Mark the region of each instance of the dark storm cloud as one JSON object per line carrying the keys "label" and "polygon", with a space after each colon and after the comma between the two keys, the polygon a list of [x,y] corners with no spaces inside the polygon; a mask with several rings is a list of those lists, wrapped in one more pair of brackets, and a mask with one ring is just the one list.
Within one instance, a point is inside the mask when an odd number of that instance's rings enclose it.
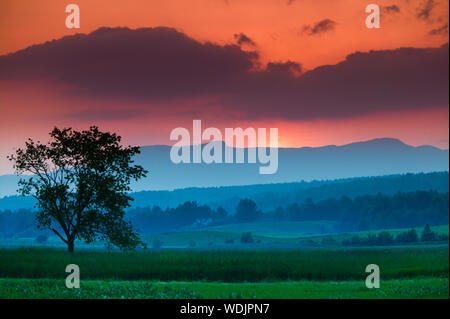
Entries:
{"label": "dark storm cloud", "polygon": [[310,35],[315,35],[327,32],[335,29],[336,23],[336,22],[330,19],[325,19],[318,22],[313,25],[305,25],[303,28],[303,32],[304,32]]}
{"label": "dark storm cloud", "polygon": [[265,71],[268,73],[279,73],[285,75],[290,73],[294,75],[296,74],[300,74],[302,70],[302,66],[299,63],[291,61],[286,61],[288,62],[270,62],[268,63]]}
{"label": "dark storm cloud", "polygon": [[78,88],[75,94],[90,94],[111,96],[122,95],[155,99],[159,98],[191,96],[207,92],[213,94],[223,92],[223,85],[229,85],[238,77],[245,75],[254,65],[254,61],[259,55],[255,52],[245,52],[237,45],[226,45],[222,46],[210,43],[200,43],[173,29],[161,27],[132,30],[125,28],[101,28],[87,35],[80,34],[34,46],[11,55],[0,57],[0,79],[40,79],[44,78],[73,84]]}
{"label": "dark storm cloud", "polygon": [[[171,112],[168,108],[161,109],[156,106],[161,101],[168,105],[199,97],[208,97],[209,104],[202,107],[217,110],[216,106],[223,107],[224,113],[216,116],[226,117],[237,112],[247,119],[283,118],[289,120],[346,117],[388,110],[407,110],[438,106],[448,106],[449,59],[448,44],[438,48],[403,48],[395,50],[359,52],[350,55],[342,62],[335,65],[323,66],[301,74],[301,65],[295,62],[272,62],[263,67],[258,61],[258,52],[245,52],[237,45],[219,45],[211,43],[201,43],[173,29],[159,28],[131,30],[122,28],[116,29],[102,28],[88,35],[75,35],[31,47],[13,54],[0,57],[0,80],[45,80],[69,84],[75,89],[69,94],[138,100],[144,112]],[[133,114],[142,114],[135,109]]]}

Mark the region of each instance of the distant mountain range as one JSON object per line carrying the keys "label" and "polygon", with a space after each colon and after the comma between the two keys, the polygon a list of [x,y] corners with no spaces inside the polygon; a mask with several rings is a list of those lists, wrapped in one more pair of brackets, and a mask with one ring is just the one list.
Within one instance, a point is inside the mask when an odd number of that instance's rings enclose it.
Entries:
{"label": "distant mountain range", "polygon": [[[133,184],[133,191],[152,190],[167,190],[191,187],[216,187],[223,186],[280,183],[317,180],[327,180],[365,176],[375,176],[395,174],[443,171],[449,171],[449,151],[430,146],[412,147],[396,139],[382,138],[339,146],[332,145],[323,147],[279,148],[278,171],[272,175],[263,175],[259,174],[260,163],[250,164],[246,163],[242,164],[174,164],[170,159],[170,146],[145,146],[141,148],[141,154],[135,157],[136,162],[150,171],[148,177]],[[17,184],[20,177],[13,175],[2,175],[0,179],[0,197],[16,194]]]}

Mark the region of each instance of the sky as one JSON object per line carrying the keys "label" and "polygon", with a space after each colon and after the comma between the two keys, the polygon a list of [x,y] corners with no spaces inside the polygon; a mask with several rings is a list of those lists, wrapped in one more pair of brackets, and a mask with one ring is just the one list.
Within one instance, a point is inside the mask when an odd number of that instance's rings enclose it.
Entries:
{"label": "sky", "polygon": [[[449,149],[448,51],[449,0],[189,0],[130,0],[126,1],[76,0],[69,2],[58,0],[0,0],[0,174],[12,173],[11,168],[5,157],[29,137],[45,141],[53,126],[81,129],[94,125],[119,133],[126,143],[139,145],[170,144],[170,131],[177,127],[191,128],[193,119],[200,119],[205,127],[278,127],[280,147],[338,145],[381,137],[397,138],[410,145],[429,145]],[[375,2],[381,9],[381,29],[367,29],[365,6]],[[80,7],[80,29],[68,29],[65,24],[66,16],[65,8],[71,2]]]}

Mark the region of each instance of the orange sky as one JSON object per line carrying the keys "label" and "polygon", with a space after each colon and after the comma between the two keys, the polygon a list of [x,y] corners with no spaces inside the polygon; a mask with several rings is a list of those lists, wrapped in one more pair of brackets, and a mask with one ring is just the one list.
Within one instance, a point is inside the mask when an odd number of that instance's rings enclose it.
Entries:
{"label": "orange sky", "polygon": [[[355,0],[297,0],[288,5],[288,0],[137,0],[120,1],[100,0],[79,0],[75,1],[47,0],[34,1],[24,0],[2,0],[0,4],[0,54],[10,53],[31,45],[79,32],[88,33],[102,26],[126,26],[131,28],[165,26],[173,27],[198,40],[224,43],[232,41],[235,33],[243,32],[255,41],[264,58],[272,60],[293,60],[301,63],[307,68],[325,64],[333,64],[341,60],[348,54],[358,50],[365,51],[373,49],[393,49],[402,46],[413,46],[417,47],[438,46],[445,42],[448,36],[429,36],[428,32],[448,21],[448,0],[437,1],[428,20],[417,19],[418,10],[424,6],[427,0],[379,0],[375,1]],[[366,29],[364,22],[366,17],[365,8],[368,3],[377,3],[380,7],[398,5],[400,13],[381,13],[381,29]],[[308,36],[301,33],[303,26],[313,24],[324,19],[331,19],[337,23],[336,30],[317,36]],[[65,28],[65,6],[70,3],[75,3],[79,5],[81,13],[81,28],[77,30]]]}
{"label": "orange sky", "polygon": [[[200,41],[210,41],[222,44],[233,42],[233,35],[242,32],[255,41],[263,61],[295,61],[301,63],[307,70],[325,64],[336,64],[352,52],[385,49],[393,49],[404,46],[423,47],[437,47],[448,41],[448,34],[430,36],[429,31],[448,23],[448,0],[439,0],[427,19],[417,19],[418,12],[429,0],[297,0],[288,5],[288,0],[135,0],[121,1],[99,0],[75,0],[71,1],[53,0],[2,0],[0,4],[0,55],[11,53],[28,46],[80,32],[88,33],[102,26],[126,26],[131,28],[165,26],[173,27]],[[222,123],[219,116],[204,118],[205,125],[221,127],[229,126],[279,127],[280,146],[315,146],[331,144],[342,144],[379,137],[394,137],[412,145],[431,144],[443,148],[448,148],[448,105],[440,108],[405,112],[388,112],[344,119],[336,119],[302,122],[279,121]],[[100,105],[108,105],[112,108],[122,108],[124,101],[75,98],[69,100],[52,87],[48,87],[45,83],[26,84],[13,82],[0,83],[0,175],[11,171],[4,158],[15,147],[22,145],[25,139],[30,136],[43,139],[54,125],[84,127],[95,123],[95,119],[88,121],[67,119],[65,108],[70,105],[81,110]],[[156,115],[123,121],[102,119],[100,127],[117,131],[129,142],[144,145],[162,143],[167,143],[171,128],[192,125],[192,119],[175,115],[170,118],[160,118]],[[396,5],[401,9],[399,13],[381,13],[381,29],[367,29],[364,24],[366,16],[365,5],[375,3],[382,7]],[[81,12],[81,28],[69,30],[65,26],[65,6],[70,3],[79,4]],[[302,30],[305,25],[312,25],[324,19],[330,19],[336,22],[336,30],[313,36],[306,35]]]}

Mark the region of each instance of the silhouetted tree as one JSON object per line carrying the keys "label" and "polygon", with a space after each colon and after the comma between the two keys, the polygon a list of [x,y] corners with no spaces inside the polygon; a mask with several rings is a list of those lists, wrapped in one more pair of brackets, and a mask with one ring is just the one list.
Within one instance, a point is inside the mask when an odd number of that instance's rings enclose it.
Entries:
{"label": "silhouetted tree", "polygon": [[254,240],[251,232],[246,232],[241,235],[241,243],[254,243]]}
{"label": "silhouetted tree", "polygon": [[437,240],[438,237],[436,232],[433,232],[430,227],[427,223],[421,235],[421,241],[433,241]]}
{"label": "silhouetted tree", "polygon": [[17,174],[32,173],[31,177],[20,180],[19,185],[22,195],[32,195],[37,201],[38,211],[36,217],[38,228],[47,228],[54,232],[67,246],[69,251],[73,252],[75,239],[84,240],[89,243],[97,239],[103,240],[120,248],[133,248],[142,243],[130,223],[124,220],[124,208],[130,206],[129,185],[132,179],[137,180],[148,173],[139,165],[133,165],[132,157],[140,152],[138,147],[124,147],[120,145],[121,137],[113,133],[99,131],[98,127],[92,126],[89,130],[77,131],[70,128],[61,130],[55,127],[50,134],[51,139],[46,145],[29,139],[25,144],[25,149],[18,149],[9,159],[13,162]]}
{"label": "silhouetted tree", "polygon": [[228,214],[226,210],[223,207],[219,206],[216,211],[216,215],[215,216],[217,219],[221,219],[226,218]]}
{"label": "silhouetted tree", "polygon": [[262,212],[258,210],[256,205],[254,201],[251,200],[246,198],[246,199],[241,200],[238,204],[236,211],[235,217],[238,221],[243,222],[250,222],[258,220],[261,218]]}
{"label": "silhouetted tree", "polygon": [[396,241],[402,243],[413,243],[418,242],[418,238],[419,240],[417,233],[415,229],[411,229],[411,230],[398,234],[396,238]]}
{"label": "silhouetted tree", "polygon": [[377,236],[377,245],[381,245],[382,246],[386,245],[390,245],[394,243],[394,238],[392,234],[387,231],[381,231]]}

